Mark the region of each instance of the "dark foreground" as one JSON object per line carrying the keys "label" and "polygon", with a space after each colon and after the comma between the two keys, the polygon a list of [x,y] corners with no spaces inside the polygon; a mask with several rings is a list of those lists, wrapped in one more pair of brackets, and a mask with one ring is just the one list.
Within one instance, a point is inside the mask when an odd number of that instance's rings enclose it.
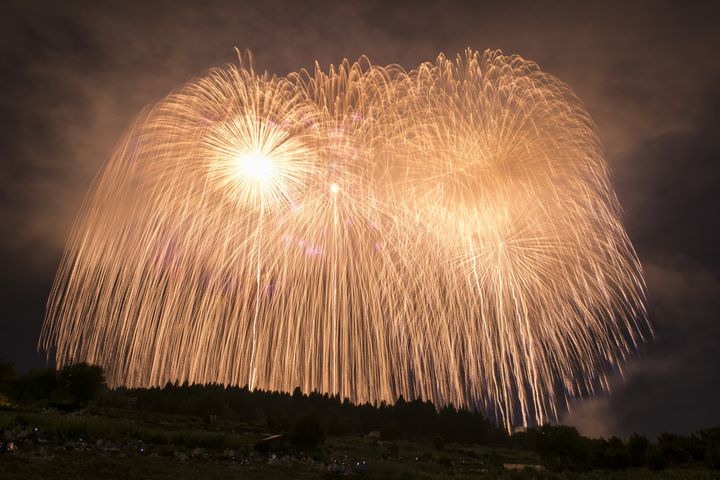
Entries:
{"label": "dark foreground", "polygon": [[382,440],[377,432],[362,436],[329,437],[320,445],[305,448],[289,445],[280,437],[272,438],[258,425],[240,423],[216,425],[191,416],[136,413],[138,412],[96,408],[73,413],[0,411],[0,426],[3,430],[4,452],[0,454],[0,479],[157,479],[244,478],[327,478],[343,476],[356,476],[364,478],[545,479],[720,479],[720,471],[693,466],[654,471],[644,468],[631,468],[617,471],[599,470],[555,472],[547,470],[536,453],[524,450],[455,443],[441,446],[431,441]]}
{"label": "dark foreground", "polygon": [[356,405],[329,395],[254,391],[236,387],[168,384],[162,388],[106,389],[101,368],[78,363],[58,371],[50,369],[17,376],[11,364],[0,361],[0,479],[101,479],[308,478],[350,476],[367,478],[592,479],[720,479],[720,427],[705,429],[691,435],[664,434],[655,440],[634,434],[626,438],[592,439],[581,436],[574,428],[560,425],[545,425],[510,435],[479,412],[445,407],[439,410],[429,402],[398,400],[394,405]]}
{"label": "dark foreground", "polygon": [[326,467],[320,462],[281,459],[277,461],[252,460],[249,464],[193,459],[179,461],[169,457],[157,456],[113,456],[90,452],[65,451],[51,453],[48,457],[38,458],[29,454],[0,459],[0,478],[19,479],[189,479],[220,478],[224,479],[313,478],[332,478],[352,475],[370,479],[428,479],[432,478],[475,479],[676,479],[718,479],[717,472],[676,469],[657,472],[639,469],[617,472],[595,471],[576,473],[525,472],[485,470],[480,466],[469,465],[450,467],[424,462],[385,462],[371,463],[368,472],[363,474],[347,473]]}

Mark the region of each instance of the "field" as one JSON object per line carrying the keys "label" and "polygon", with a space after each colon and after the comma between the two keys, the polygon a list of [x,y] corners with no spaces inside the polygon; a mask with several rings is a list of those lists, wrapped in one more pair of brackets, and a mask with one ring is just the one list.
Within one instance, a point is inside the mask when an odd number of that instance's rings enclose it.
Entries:
{"label": "field", "polygon": [[258,423],[221,421],[186,415],[171,415],[94,407],[79,412],[65,413],[50,410],[0,412],[0,423],[4,452],[0,454],[0,479],[136,479],[261,478],[327,478],[352,475],[367,478],[409,478],[550,479],[720,479],[720,472],[695,468],[677,468],[656,472],[645,469],[629,469],[620,471],[550,472],[544,469],[535,453],[521,450],[455,443],[440,445],[426,439],[385,441],[376,433],[330,437],[317,447],[305,448],[290,445],[282,436],[273,437],[266,427]]}

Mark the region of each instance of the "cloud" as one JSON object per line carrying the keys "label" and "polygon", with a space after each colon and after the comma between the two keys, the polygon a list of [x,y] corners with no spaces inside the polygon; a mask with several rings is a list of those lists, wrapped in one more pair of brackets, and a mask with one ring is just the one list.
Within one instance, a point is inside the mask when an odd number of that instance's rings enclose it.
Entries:
{"label": "cloud", "polygon": [[617,189],[625,209],[628,228],[644,267],[648,289],[649,314],[657,335],[645,346],[643,354],[628,364],[622,377],[619,373],[612,380],[612,394],[597,405],[592,400],[567,417],[566,422],[597,432],[596,425],[611,424],[620,435],[635,431],[655,435],[664,431],[689,432],[720,423],[720,412],[716,407],[720,402],[720,350],[716,347],[720,334],[720,280],[717,247],[720,243],[720,226],[717,221],[720,199],[717,194],[717,180],[719,176],[720,141],[717,134],[718,98],[709,96],[706,107],[683,132],[661,135],[638,145],[620,159],[616,177]]}
{"label": "cloud", "polygon": [[580,434],[593,438],[606,438],[615,434],[618,428],[609,401],[607,397],[601,396],[601,397],[582,400],[575,403],[560,419],[560,423],[576,427]]}

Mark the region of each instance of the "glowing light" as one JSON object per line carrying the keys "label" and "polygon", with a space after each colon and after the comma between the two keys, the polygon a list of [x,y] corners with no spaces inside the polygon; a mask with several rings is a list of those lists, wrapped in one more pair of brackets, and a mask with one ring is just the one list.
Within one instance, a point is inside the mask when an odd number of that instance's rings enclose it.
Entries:
{"label": "glowing light", "polygon": [[242,154],[237,157],[238,167],[241,174],[254,180],[261,182],[267,182],[272,178],[274,166],[271,159],[267,156],[258,151],[253,151],[251,152]]}
{"label": "glowing light", "polygon": [[93,188],[71,236],[50,297],[40,345],[61,365],[82,360],[104,366],[110,386],[160,386],[169,381],[212,382],[291,392],[296,387],[341,395],[357,402],[393,402],[400,396],[483,409],[508,427],[548,421],[572,398],[608,389],[607,374],[620,366],[651,330],[645,316],[643,273],[623,225],[593,122],[569,87],[521,57],[469,51],[453,60],[442,56],[411,71],[346,61],[328,71],[301,72],[282,78],[257,73],[246,64],[215,70],[164,99],[135,122],[116,149]]}

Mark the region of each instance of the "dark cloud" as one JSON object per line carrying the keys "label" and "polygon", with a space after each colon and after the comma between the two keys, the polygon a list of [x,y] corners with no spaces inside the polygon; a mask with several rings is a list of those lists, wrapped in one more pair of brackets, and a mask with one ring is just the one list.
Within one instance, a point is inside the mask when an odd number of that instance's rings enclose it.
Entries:
{"label": "dark cloud", "polygon": [[720,177],[720,139],[718,128],[720,97],[709,96],[704,110],[684,132],[662,135],[642,143],[621,159],[623,168],[616,173],[617,189],[626,211],[628,229],[645,267],[649,299],[649,312],[656,331],[656,338],[647,347],[645,355],[628,366],[625,378],[616,377],[613,397],[606,399],[607,410],[613,412],[618,432],[641,431],[656,434],[666,431],[691,431],[711,425],[720,425],[720,387],[720,351],[717,346],[720,330],[718,315],[720,311],[720,257],[717,252],[720,239],[718,181]]}
{"label": "dark cloud", "polygon": [[621,157],[622,168],[616,172],[616,187],[625,210],[629,233],[644,255],[649,260],[676,258],[699,263],[715,271],[720,271],[720,257],[717,253],[717,247],[720,243],[720,226],[717,221],[720,204],[717,188],[720,175],[720,92],[711,92],[704,101],[703,110],[690,121],[681,132],[666,133],[643,142]]}
{"label": "dark cloud", "polygon": [[717,341],[720,331],[716,313],[720,308],[720,283],[715,272],[710,272],[702,267],[672,260],[665,265],[646,264],[646,274],[651,298],[650,313],[656,328],[656,337],[643,356],[630,362],[622,376],[618,375],[613,380],[613,395],[581,403],[564,418],[589,435],[604,435],[609,430],[617,434],[628,434],[635,431],[656,435],[665,431],[689,432],[720,424],[720,411],[716,410],[720,402],[720,369],[720,352],[717,348]]}
{"label": "dark cloud", "polygon": [[234,47],[253,50],[258,68],[281,74],[319,63],[325,65],[365,54],[378,64],[398,63],[409,68],[442,52],[452,55],[469,46],[478,49],[497,48],[529,58],[573,87],[597,122],[626,214],[628,229],[647,272],[651,315],[657,338],[645,347],[644,355],[628,364],[624,380],[614,379],[614,396],[583,402],[566,418],[589,431],[605,434],[636,429],[652,433],[666,429],[684,431],[720,422],[714,404],[719,404],[718,355],[712,344],[718,336],[718,198],[718,119],[720,67],[714,47],[720,43],[719,22],[714,2],[610,2],[495,2],[284,2],[268,0],[253,2],[5,2],[0,9],[0,159],[0,259],[3,269],[0,297],[4,310],[0,324],[0,355],[12,358],[22,369],[42,364],[34,349],[42,319],[44,304],[64,243],[88,185],[132,118],[145,106],[209,68],[235,60]]}

